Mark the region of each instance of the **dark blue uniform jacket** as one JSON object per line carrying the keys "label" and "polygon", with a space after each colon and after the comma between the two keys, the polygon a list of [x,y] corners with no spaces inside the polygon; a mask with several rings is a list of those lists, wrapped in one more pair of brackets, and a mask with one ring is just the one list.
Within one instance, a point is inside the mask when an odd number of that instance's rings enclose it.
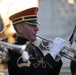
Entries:
{"label": "dark blue uniform jacket", "polygon": [[[9,75],[59,75],[60,70],[62,65],[62,61],[61,60],[58,62],[55,61],[49,53],[48,54],[44,56],[42,52],[39,48],[34,45],[33,44],[33,48],[32,51],[28,54],[30,55],[30,59],[26,62],[23,62],[21,55],[22,54],[19,54],[11,50],[8,50],[10,59],[9,60],[7,63],[8,65],[8,69]],[[25,44],[27,40],[23,38],[19,37],[18,36],[15,44],[22,45],[24,45]]]}

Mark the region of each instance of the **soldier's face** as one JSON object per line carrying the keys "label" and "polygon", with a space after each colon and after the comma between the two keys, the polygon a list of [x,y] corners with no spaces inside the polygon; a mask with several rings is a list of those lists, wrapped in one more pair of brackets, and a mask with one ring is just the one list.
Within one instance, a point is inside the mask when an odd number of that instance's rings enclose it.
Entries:
{"label": "soldier's face", "polygon": [[25,25],[23,25],[22,29],[22,33],[23,37],[24,37],[30,41],[35,41],[36,40],[36,36],[37,32],[39,29],[37,25],[30,25],[25,23]]}

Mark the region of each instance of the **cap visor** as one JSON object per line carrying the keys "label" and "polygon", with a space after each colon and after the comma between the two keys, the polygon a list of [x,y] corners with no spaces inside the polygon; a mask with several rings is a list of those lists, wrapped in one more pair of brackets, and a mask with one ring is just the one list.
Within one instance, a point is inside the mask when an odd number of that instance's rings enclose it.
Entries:
{"label": "cap visor", "polygon": [[34,25],[39,25],[41,24],[37,21],[28,21],[25,23],[29,24]]}

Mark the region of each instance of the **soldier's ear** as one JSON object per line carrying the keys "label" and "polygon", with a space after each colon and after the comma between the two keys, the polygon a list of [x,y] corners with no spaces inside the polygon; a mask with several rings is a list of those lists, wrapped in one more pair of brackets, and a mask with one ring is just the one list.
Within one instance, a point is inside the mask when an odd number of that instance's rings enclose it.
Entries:
{"label": "soldier's ear", "polygon": [[22,26],[19,24],[16,25],[17,32],[21,33],[22,31]]}

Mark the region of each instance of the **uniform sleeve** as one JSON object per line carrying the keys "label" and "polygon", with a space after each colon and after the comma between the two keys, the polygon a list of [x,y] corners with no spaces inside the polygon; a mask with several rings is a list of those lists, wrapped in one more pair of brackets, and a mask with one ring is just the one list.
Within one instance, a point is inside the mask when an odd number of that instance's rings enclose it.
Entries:
{"label": "uniform sleeve", "polygon": [[58,64],[56,62],[50,54],[49,53],[44,57],[44,61],[46,61],[49,65],[49,67],[50,65],[52,69],[54,67]]}
{"label": "uniform sleeve", "polygon": [[48,75],[59,75],[62,65],[62,61],[60,59],[58,63],[57,61],[57,65],[52,69],[48,72]]}

